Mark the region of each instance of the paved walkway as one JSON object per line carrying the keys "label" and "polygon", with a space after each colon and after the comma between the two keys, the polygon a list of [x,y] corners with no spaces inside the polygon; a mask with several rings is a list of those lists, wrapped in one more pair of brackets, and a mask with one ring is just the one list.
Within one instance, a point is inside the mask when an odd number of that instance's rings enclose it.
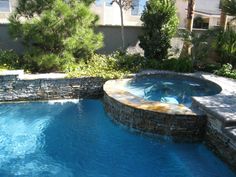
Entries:
{"label": "paved walkway", "polygon": [[222,90],[219,94],[211,96],[195,97],[193,98],[201,107],[202,108],[213,115],[220,120],[224,122],[226,126],[236,126],[236,80],[226,78],[213,75],[213,74],[203,73],[199,73],[201,72],[193,74],[197,77],[203,78],[214,82],[218,84],[222,89]]}
{"label": "paved walkway", "polygon": [[233,142],[236,146],[236,80],[226,78],[213,75],[214,74],[200,73],[196,73],[193,75],[195,75],[202,78],[207,79],[216,83],[220,86],[221,86],[222,90],[219,94],[211,96],[199,97],[195,97],[193,98],[200,107],[204,110],[212,115],[221,122],[221,130],[227,134],[233,141]]}

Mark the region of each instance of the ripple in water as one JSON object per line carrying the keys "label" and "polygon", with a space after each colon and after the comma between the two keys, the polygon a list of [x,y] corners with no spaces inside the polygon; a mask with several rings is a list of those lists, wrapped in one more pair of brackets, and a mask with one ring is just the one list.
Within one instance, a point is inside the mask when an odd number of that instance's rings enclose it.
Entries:
{"label": "ripple in water", "polygon": [[123,89],[139,97],[152,101],[159,101],[164,103],[181,104],[191,108],[192,102],[192,96],[207,96],[214,95],[220,92],[221,88],[215,84],[205,81],[198,79],[194,79],[190,77],[182,76],[164,76],[153,75],[155,76],[142,77],[132,80],[125,85]]}
{"label": "ripple in water", "polygon": [[0,176],[7,177],[19,176],[30,177],[40,177],[44,176],[49,177],[141,177],[210,177],[231,177],[235,176],[224,163],[217,158],[201,144],[177,144],[173,143],[168,140],[152,138],[136,134],[122,127],[115,125],[106,114],[103,109],[102,103],[98,100],[79,100],[71,102],[40,102],[13,104],[0,104]]}

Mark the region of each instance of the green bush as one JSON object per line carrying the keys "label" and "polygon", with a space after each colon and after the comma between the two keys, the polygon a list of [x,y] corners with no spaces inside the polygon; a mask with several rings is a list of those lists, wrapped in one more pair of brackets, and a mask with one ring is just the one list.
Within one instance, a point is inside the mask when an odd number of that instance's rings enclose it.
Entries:
{"label": "green bush", "polygon": [[145,62],[146,62],[145,58],[139,55],[140,54],[129,55],[122,53],[116,53],[112,55],[111,56],[116,59],[117,70],[118,69],[132,72],[133,73],[138,72],[144,68],[145,66]]}
{"label": "green bush", "polygon": [[231,64],[227,63],[228,64],[224,64],[220,69],[216,71],[216,74],[222,76],[230,78],[236,79],[236,70],[234,69],[233,68]]}
{"label": "green bush", "polygon": [[0,50],[0,64],[1,68],[12,69],[16,69],[20,67],[20,59],[18,55],[12,50]]}
{"label": "green bush", "polygon": [[236,31],[235,31],[232,29],[227,29],[226,31],[220,30],[217,35],[217,37],[214,43],[214,47],[219,55],[221,60],[220,59],[221,64],[223,64],[230,63],[235,69],[236,65]]}
{"label": "green bush", "polygon": [[80,60],[78,64],[74,68],[74,69],[67,73],[69,78],[73,77],[90,76],[97,77],[101,77],[107,79],[122,78],[130,74],[139,72],[143,70],[151,69],[164,70],[169,70],[179,72],[190,72],[193,70],[191,60],[187,58],[181,59],[170,59],[161,61],[153,60],[147,60],[139,55],[127,55],[119,53],[115,53],[115,54],[107,56],[103,55],[94,55],[88,60]]}
{"label": "green bush", "polygon": [[209,72],[210,73],[214,73],[221,68],[220,64],[216,63],[206,63],[203,65],[199,66],[196,68],[195,69],[199,71]]}
{"label": "green bush", "polygon": [[67,74],[69,78],[85,76],[97,77],[101,77],[106,79],[121,78],[130,73],[130,71],[129,70],[121,69],[118,63],[118,59],[111,56],[99,55],[94,55],[88,60],[80,60],[73,71],[68,72]]}
{"label": "green bush", "polygon": [[[81,58],[86,59],[91,57],[95,51],[102,47],[103,43],[103,38],[102,34],[95,34],[93,28],[98,17],[92,13],[87,5],[76,0],[70,0],[66,1],[62,0],[45,0],[49,5],[45,7],[43,4],[36,0],[35,4],[29,2],[32,8],[36,6],[41,5],[43,9],[39,13],[38,11],[32,12],[32,10],[25,10],[24,6],[20,2],[15,13],[12,14],[10,18],[10,32],[15,39],[22,39],[27,49],[26,53],[23,60],[28,69],[35,71],[48,71],[61,70],[68,67],[63,65],[67,63],[75,62]],[[22,23],[22,15],[26,19]]]}
{"label": "green bush", "polygon": [[178,23],[178,19],[176,13],[176,9],[175,4],[173,0],[149,0],[147,2],[141,17],[141,21],[143,22],[143,34],[139,37],[140,39],[140,47],[144,49],[144,54],[146,58],[150,59],[154,59],[158,60],[167,59],[168,55],[168,49],[171,47],[170,42],[171,39],[175,34],[177,30]]}
{"label": "green bush", "polygon": [[[181,57],[190,57],[192,61],[193,66],[196,68],[200,68],[204,66],[204,65],[208,63],[209,56],[212,49],[212,47],[211,43],[213,39],[217,35],[217,31],[214,29],[215,30],[210,29],[200,33],[200,34],[194,32],[190,32],[186,30],[180,30],[178,33],[179,37],[181,37],[184,41],[184,47],[182,52]],[[187,53],[187,48],[185,47],[190,47],[191,45],[191,54]]]}
{"label": "green bush", "polygon": [[192,62],[190,58],[180,58],[178,59],[168,59],[163,61],[162,64],[162,68],[160,69],[165,70],[169,70],[177,72],[193,72],[193,67]]}
{"label": "green bush", "polygon": [[[75,64],[75,60],[73,56],[69,52],[65,52],[61,54],[47,53],[49,54],[42,53],[38,53],[34,51],[34,53],[31,53],[27,52],[24,56],[24,63],[22,67],[26,70],[30,70],[32,72],[45,72],[52,71],[50,72],[57,71],[69,71]],[[39,55],[34,55],[37,53]]]}

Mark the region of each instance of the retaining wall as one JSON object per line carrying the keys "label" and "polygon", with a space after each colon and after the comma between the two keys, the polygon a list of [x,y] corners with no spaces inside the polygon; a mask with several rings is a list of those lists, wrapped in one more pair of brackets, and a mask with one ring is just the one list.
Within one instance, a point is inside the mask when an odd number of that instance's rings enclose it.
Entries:
{"label": "retaining wall", "polygon": [[104,80],[100,78],[89,77],[85,77],[73,79],[60,78],[58,79],[35,79],[31,80],[23,79],[19,79],[18,75],[5,75],[0,77],[0,101],[13,101],[28,100],[63,99],[79,98],[96,97],[100,96],[104,93],[102,87],[104,83]]}

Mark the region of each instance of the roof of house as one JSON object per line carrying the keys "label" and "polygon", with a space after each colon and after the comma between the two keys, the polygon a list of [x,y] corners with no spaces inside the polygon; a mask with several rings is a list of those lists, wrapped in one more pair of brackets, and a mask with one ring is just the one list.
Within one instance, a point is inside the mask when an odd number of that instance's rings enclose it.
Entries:
{"label": "roof of house", "polygon": [[220,15],[221,11],[219,8],[220,0],[196,0],[196,2],[195,11],[201,13],[209,15]]}

